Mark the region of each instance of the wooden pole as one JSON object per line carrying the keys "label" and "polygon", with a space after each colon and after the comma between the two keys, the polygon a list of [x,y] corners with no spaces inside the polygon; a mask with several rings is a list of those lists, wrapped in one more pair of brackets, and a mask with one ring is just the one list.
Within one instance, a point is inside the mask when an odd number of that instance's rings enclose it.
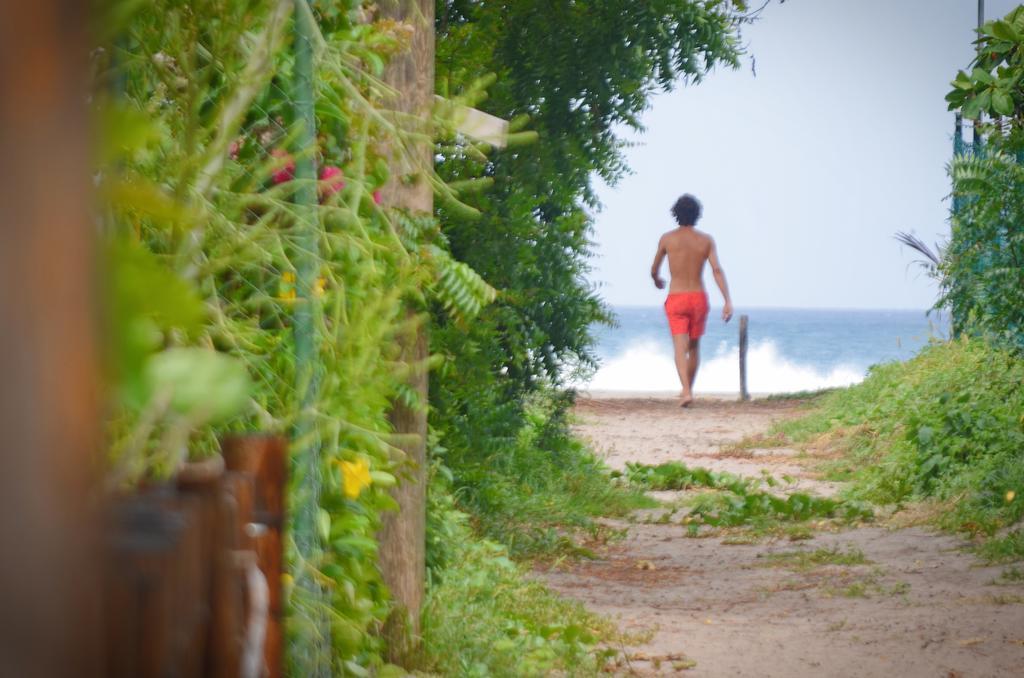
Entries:
{"label": "wooden pole", "polygon": [[4,160],[0,175],[0,426],[4,437],[0,457],[0,540],[5,554],[0,559],[0,674],[39,677],[103,675],[99,663],[103,637],[98,610],[101,585],[97,528],[99,417],[95,285],[95,223],[91,217],[86,80],[89,59],[85,29],[89,2],[35,0],[31,2],[0,2],[0,153]]}
{"label": "wooden pole", "polygon": [[[408,386],[420,396],[422,407],[410,407],[400,399],[393,401],[390,418],[399,446],[405,453],[407,462],[400,485],[392,492],[400,511],[385,515],[380,536],[380,564],[384,580],[392,595],[394,607],[384,630],[389,661],[408,666],[415,664],[418,647],[421,608],[425,592],[426,451],[428,378],[426,368],[428,353],[427,329],[423,321],[417,322],[418,309],[407,301],[406,314],[414,328],[399,337],[400,360],[410,368]],[[384,0],[381,4],[381,16],[411,25],[413,34],[410,50],[391,59],[385,72],[384,81],[399,93],[391,108],[400,115],[400,125],[424,139],[409,153],[401,156],[398,147],[392,149],[391,178],[382,191],[383,204],[415,214],[433,214],[433,193],[425,173],[432,171],[433,149],[429,134],[430,117],[434,100],[434,0]]]}
{"label": "wooden pole", "polygon": [[740,316],[739,329],[739,360],[740,382],[740,394],[741,400],[746,401],[750,399],[747,384],[747,361],[748,339],[748,316],[744,314]]}

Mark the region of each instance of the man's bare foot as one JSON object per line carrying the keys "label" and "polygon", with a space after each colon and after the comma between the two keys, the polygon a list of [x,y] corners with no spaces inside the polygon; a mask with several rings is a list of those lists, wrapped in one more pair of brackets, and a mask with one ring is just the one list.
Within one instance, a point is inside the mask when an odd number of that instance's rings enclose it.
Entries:
{"label": "man's bare foot", "polygon": [[693,397],[689,395],[684,395],[686,396],[682,396],[680,407],[685,408],[689,407],[693,402]]}

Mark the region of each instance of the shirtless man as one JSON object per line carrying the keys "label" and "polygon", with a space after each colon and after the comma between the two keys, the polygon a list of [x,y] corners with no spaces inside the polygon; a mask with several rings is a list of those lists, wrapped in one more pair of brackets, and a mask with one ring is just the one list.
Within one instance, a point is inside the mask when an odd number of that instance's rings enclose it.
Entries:
{"label": "shirtless man", "polygon": [[704,288],[702,275],[705,261],[710,262],[714,278],[724,298],[722,317],[726,323],[732,317],[733,309],[724,273],[719,262],[714,242],[710,236],[693,228],[701,213],[701,205],[693,196],[686,194],[679,198],[671,210],[680,227],[661,236],[651,270],[651,276],[657,289],[665,288],[665,282],[660,276],[660,269],[663,259],[668,255],[670,275],[669,293],[664,305],[674,346],[675,363],[682,386],[681,407],[688,407],[693,401],[693,386],[699,362],[699,342],[704,332],[709,308],[707,294]]}

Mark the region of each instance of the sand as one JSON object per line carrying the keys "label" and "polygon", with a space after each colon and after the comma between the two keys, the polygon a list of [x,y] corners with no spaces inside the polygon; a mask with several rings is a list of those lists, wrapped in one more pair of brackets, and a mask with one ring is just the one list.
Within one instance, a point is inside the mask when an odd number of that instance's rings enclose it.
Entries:
{"label": "sand", "polygon": [[[810,540],[779,539],[755,544],[731,545],[722,537],[687,538],[682,525],[644,522],[659,511],[647,510],[628,521],[609,521],[612,526],[626,530],[626,537],[600,550],[598,560],[564,563],[541,574],[555,590],[617,620],[623,630],[650,634],[650,640],[625,649],[619,675],[791,676],[1024,676],[1024,584],[994,584],[1006,568],[981,564],[958,538],[921,528],[895,529],[874,525],[839,531],[816,531]],[[744,437],[765,433],[773,421],[800,413],[798,403],[759,401],[743,404],[717,399],[700,399],[694,408],[682,411],[670,397],[581,398],[577,407],[577,431],[617,469],[632,460],[655,464],[675,458],[689,464],[758,477],[763,469],[778,478],[787,473],[802,490],[832,495],[838,487],[815,477],[792,449],[734,447]],[[772,562],[769,554],[830,548],[861,550],[867,563],[846,566],[832,564],[801,571]],[[678,493],[656,493],[664,501],[679,500]]]}

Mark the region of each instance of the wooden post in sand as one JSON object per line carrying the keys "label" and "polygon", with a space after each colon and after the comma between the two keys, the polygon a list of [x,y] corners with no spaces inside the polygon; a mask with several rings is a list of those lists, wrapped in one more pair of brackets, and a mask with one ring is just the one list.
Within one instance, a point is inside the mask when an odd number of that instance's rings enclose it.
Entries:
{"label": "wooden post in sand", "polygon": [[740,383],[740,394],[741,400],[746,401],[750,399],[750,395],[747,388],[747,359],[748,337],[748,316],[744,314],[740,316],[739,323],[739,361]]}

